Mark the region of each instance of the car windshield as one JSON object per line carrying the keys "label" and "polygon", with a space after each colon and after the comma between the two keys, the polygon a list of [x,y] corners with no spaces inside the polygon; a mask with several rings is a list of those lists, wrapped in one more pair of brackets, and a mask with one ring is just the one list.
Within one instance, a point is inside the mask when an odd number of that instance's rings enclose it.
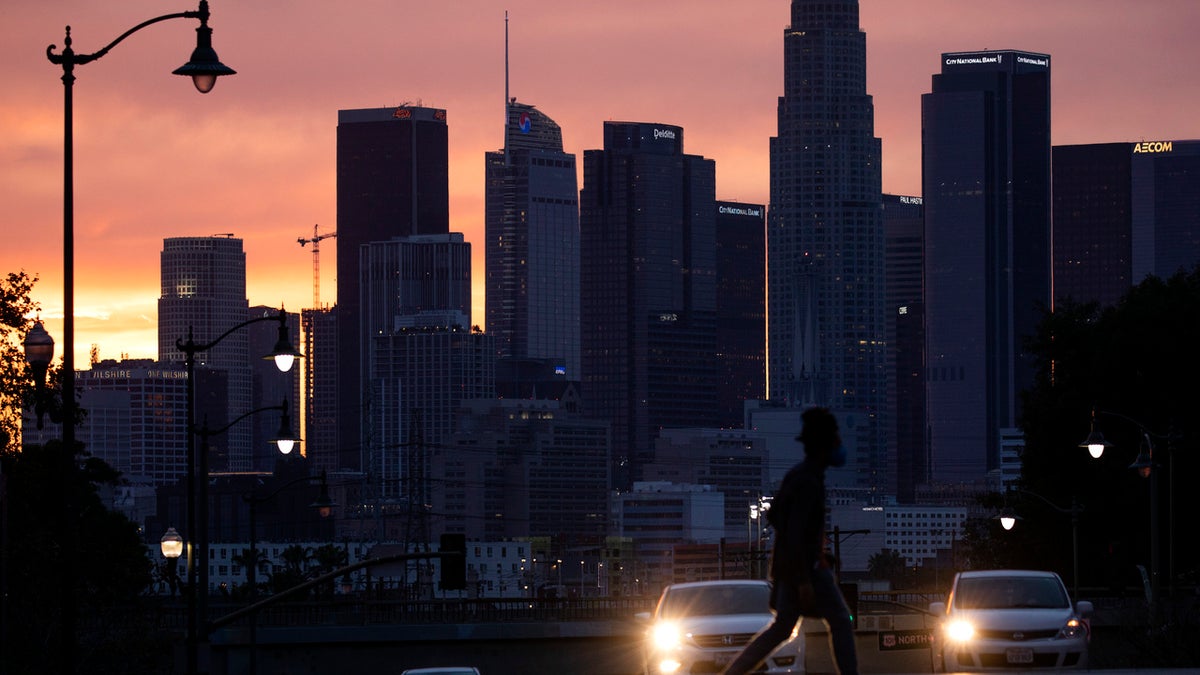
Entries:
{"label": "car windshield", "polygon": [[960,579],[955,589],[954,607],[961,609],[1057,608],[1069,607],[1069,600],[1064,589],[1059,581],[1052,577],[978,577]]}
{"label": "car windshield", "polygon": [[679,617],[742,614],[763,614],[769,612],[769,587],[764,584],[730,584],[724,585],[700,586],[668,589],[659,607],[659,618],[675,618]]}

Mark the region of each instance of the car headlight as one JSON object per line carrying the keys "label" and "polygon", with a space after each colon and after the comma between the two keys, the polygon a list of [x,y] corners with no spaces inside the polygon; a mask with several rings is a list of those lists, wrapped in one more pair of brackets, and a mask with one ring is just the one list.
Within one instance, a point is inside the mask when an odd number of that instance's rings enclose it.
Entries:
{"label": "car headlight", "polygon": [[958,619],[953,620],[946,624],[945,629],[945,634],[948,640],[958,642],[963,642],[971,640],[975,634],[975,628],[969,621]]}
{"label": "car headlight", "polygon": [[1087,635],[1087,629],[1084,623],[1076,617],[1071,617],[1060,631],[1059,637],[1068,639],[1081,637]]}
{"label": "car headlight", "polygon": [[652,643],[655,648],[659,650],[670,650],[679,647],[682,641],[682,635],[680,630],[676,625],[669,623],[661,623],[654,626],[652,634]]}

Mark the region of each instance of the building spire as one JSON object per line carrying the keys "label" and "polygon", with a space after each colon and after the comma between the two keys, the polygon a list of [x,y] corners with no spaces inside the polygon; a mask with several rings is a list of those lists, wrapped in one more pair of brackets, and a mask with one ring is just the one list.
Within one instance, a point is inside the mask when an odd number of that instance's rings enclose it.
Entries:
{"label": "building spire", "polygon": [[508,12],[506,9],[505,14],[505,52],[504,56],[505,66],[505,94],[504,117],[504,150],[505,166],[510,166],[510,161],[508,147],[508,139],[509,135],[508,130],[510,114],[511,99],[509,97],[509,34],[508,25],[509,21]]}

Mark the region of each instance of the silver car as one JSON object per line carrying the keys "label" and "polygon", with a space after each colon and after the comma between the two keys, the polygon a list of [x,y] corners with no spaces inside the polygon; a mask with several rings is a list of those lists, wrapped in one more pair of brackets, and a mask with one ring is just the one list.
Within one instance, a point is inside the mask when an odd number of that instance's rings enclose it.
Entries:
{"label": "silver car", "polygon": [[[665,588],[653,613],[639,616],[649,622],[645,643],[644,668],[646,675],[661,675],[722,672],[752,638],[772,621],[774,616],[769,606],[770,586],[762,580],[723,580],[673,584]],[[766,670],[756,671],[775,674],[803,672],[803,636],[798,636],[799,622],[790,639],[777,648],[766,660]]]}
{"label": "silver car", "polygon": [[959,572],[955,577],[948,603],[931,603],[929,612],[942,617],[940,648],[942,664],[946,672],[1037,668],[1054,669],[1086,667],[1090,634],[1084,616],[1092,611],[1092,604],[1083,600],[1073,607],[1067,589],[1058,575],[1049,571],[991,570]]}

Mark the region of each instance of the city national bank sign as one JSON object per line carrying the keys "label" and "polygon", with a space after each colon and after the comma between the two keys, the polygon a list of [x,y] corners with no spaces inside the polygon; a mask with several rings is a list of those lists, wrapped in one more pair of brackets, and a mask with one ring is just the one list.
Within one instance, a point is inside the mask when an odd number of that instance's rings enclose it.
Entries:
{"label": "city national bank sign", "polygon": [[732,215],[750,217],[761,218],[763,211],[761,207],[750,207],[726,205],[720,205],[717,212],[722,215]]}

